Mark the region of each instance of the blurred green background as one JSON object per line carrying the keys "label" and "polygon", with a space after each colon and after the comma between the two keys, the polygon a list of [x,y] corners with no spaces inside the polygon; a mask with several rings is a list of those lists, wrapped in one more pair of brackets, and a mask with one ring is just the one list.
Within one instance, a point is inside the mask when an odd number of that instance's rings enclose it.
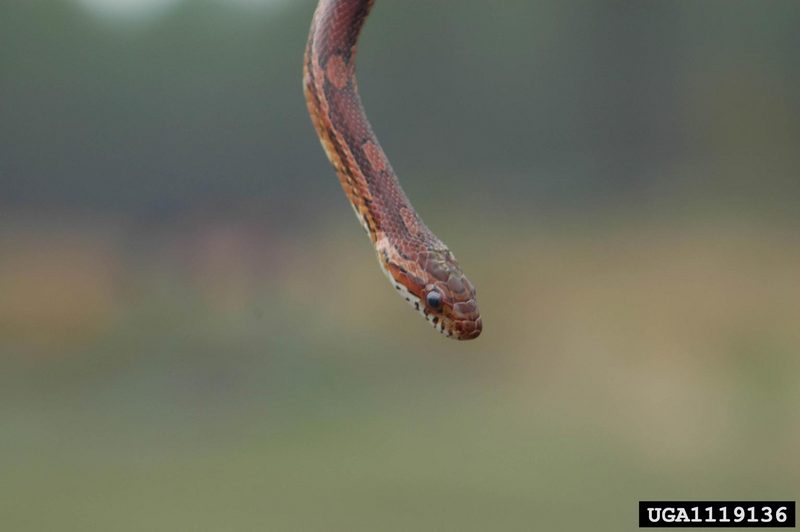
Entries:
{"label": "blurred green background", "polygon": [[364,32],[359,69],[363,98],[378,134],[418,211],[458,256],[478,290],[486,330],[475,342],[459,343],[441,338],[398,298],[385,280],[310,126],[301,90],[301,57],[315,1],[1,0],[0,16],[0,519],[7,530],[634,530],[639,499],[796,499],[800,494],[800,74],[800,2],[788,1],[476,1],[379,0]]}

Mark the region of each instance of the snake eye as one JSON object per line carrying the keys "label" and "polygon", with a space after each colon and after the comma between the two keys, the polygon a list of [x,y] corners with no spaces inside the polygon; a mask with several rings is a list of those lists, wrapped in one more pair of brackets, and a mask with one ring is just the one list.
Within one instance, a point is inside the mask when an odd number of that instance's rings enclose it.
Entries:
{"label": "snake eye", "polygon": [[441,309],[442,305],[442,296],[437,290],[432,290],[426,294],[426,302],[429,307],[435,310]]}

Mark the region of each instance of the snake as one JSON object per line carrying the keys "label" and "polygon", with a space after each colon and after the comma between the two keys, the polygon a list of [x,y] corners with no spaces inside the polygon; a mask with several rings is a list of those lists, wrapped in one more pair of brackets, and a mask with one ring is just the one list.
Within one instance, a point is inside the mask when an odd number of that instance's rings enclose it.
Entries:
{"label": "snake", "polygon": [[358,219],[368,234],[375,251],[381,268],[397,292],[437,330],[445,336],[460,340],[475,339],[482,333],[482,321],[476,299],[476,289],[465,275],[454,255],[442,241],[428,228],[410,202],[376,136],[363,108],[355,74],[357,44],[364,24],[373,7],[374,0],[320,0],[314,13],[304,56],[303,81],[305,97],[310,116],[323,148]]}

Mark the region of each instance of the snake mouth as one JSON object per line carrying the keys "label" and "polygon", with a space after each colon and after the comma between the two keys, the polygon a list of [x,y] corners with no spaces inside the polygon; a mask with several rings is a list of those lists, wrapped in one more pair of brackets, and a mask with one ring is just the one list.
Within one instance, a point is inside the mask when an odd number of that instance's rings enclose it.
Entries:
{"label": "snake mouth", "polygon": [[429,323],[439,332],[446,337],[458,340],[469,340],[477,338],[482,333],[482,320],[477,311],[468,316],[454,316],[448,313],[436,315],[422,310],[420,311]]}

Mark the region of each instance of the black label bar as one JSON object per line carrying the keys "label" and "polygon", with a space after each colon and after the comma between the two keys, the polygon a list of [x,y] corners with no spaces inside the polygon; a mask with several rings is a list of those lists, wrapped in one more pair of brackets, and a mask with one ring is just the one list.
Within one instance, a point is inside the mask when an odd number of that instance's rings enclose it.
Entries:
{"label": "black label bar", "polygon": [[705,527],[728,528],[794,528],[796,524],[796,501],[639,501],[639,528],[688,528]]}

